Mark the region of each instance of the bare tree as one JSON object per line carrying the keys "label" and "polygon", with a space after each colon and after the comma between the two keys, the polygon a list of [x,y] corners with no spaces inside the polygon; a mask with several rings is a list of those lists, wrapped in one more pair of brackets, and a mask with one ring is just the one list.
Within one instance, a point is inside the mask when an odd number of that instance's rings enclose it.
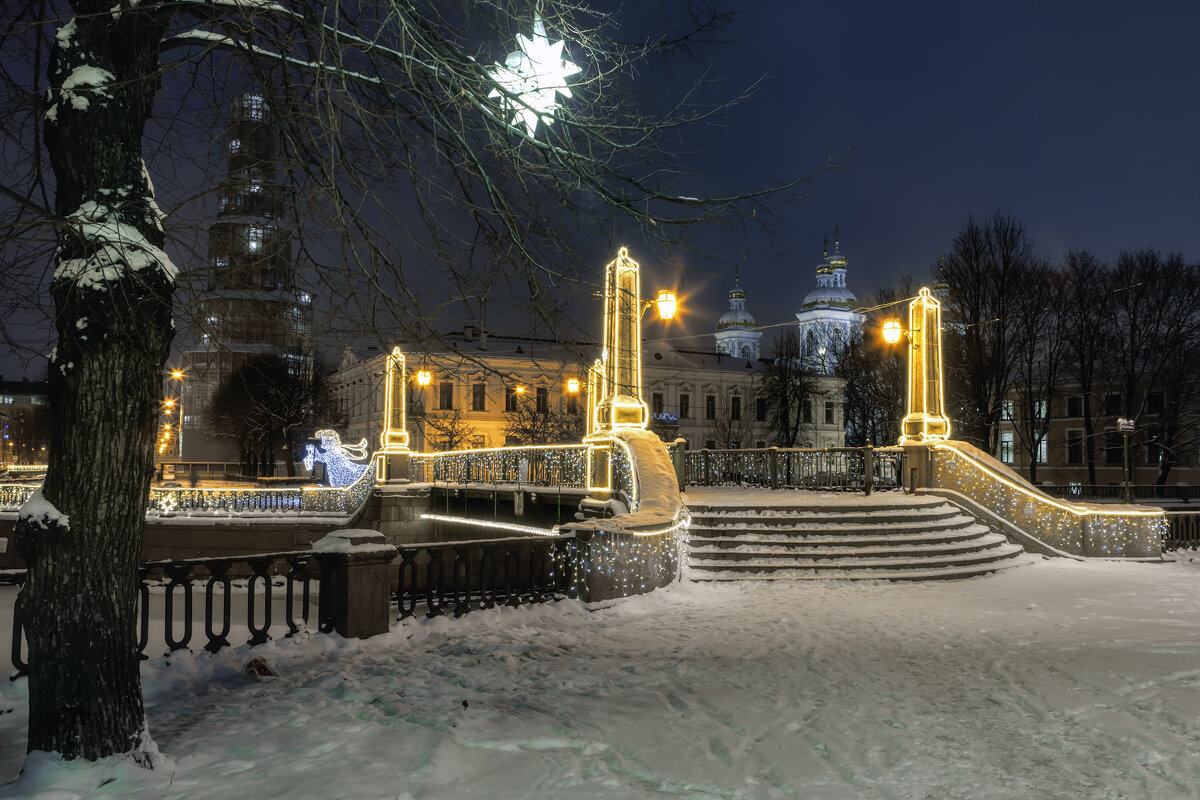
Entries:
{"label": "bare tree", "polygon": [[1017,352],[1013,382],[1014,426],[1017,436],[1028,456],[1028,475],[1030,481],[1036,483],[1038,464],[1044,461],[1042,454],[1053,415],[1051,405],[1062,377],[1068,337],[1063,315],[1068,295],[1068,275],[1038,261],[1031,268],[1027,278],[1029,291],[1024,294],[1024,311],[1014,315],[1008,324],[1014,329],[1014,342]]}
{"label": "bare tree", "polygon": [[1068,253],[1064,269],[1068,280],[1063,300],[1061,322],[1064,327],[1064,374],[1078,385],[1083,425],[1082,454],[1087,467],[1089,484],[1096,484],[1096,448],[1097,422],[1102,409],[1103,356],[1107,341],[1107,328],[1111,323],[1109,286],[1111,278],[1107,267],[1086,250],[1073,250]]}
{"label": "bare tree", "polygon": [[1038,260],[1022,223],[1011,217],[998,213],[984,223],[969,217],[953,243],[950,253],[935,266],[935,277],[944,286],[944,355],[951,406],[965,438],[988,452],[997,451],[1003,403],[1012,389],[1014,372],[1019,356],[1019,331],[1012,321],[1027,308],[1031,271]]}
{"label": "bare tree", "polygon": [[449,410],[426,412],[422,417],[425,426],[427,443],[441,452],[462,449],[470,446],[476,433],[476,428],[470,425],[460,407]]}
{"label": "bare tree", "polygon": [[[5,227],[31,241],[53,242],[53,258],[31,259],[22,285],[39,292],[51,262],[49,288],[57,346],[51,357],[50,390],[55,416],[48,472],[41,496],[20,514],[13,536],[30,569],[20,596],[29,648],[29,750],[57,751],[70,760],[128,752],[146,763],[152,752],[142,704],[134,637],[137,570],[155,443],[163,367],[173,338],[176,273],[150,173],[213,135],[195,122],[251,86],[278,115],[298,216],[323,223],[331,236],[301,236],[301,248],[330,281],[353,270],[356,280],[326,287],[356,313],[387,325],[411,342],[428,338],[439,311],[420,289],[432,285],[433,297],[481,298],[497,279],[526,296],[533,318],[556,329],[562,321],[561,286],[581,276],[572,238],[604,215],[619,218],[651,239],[669,244],[690,226],[760,202],[768,190],[700,199],[681,172],[682,124],[707,119],[721,109],[646,115],[619,88],[640,60],[658,52],[658,42],[635,48],[612,39],[612,18],[572,2],[491,0],[469,4],[222,0],[207,2],[80,0],[10,0],[0,12],[0,40],[8,113],[7,144],[26,158],[7,159],[0,185]],[[568,107],[533,106],[499,67],[517,33],[538,35],[535,12],[580,68]]]}
{"label": "bare tree", "polygon": [[767,357],[771,364],[764,370],[758,396],[766,400],[769,426],[775,445],[783,447],[797,447],[804,425],[812,426],[811,403],[814,398],[822,394],[813,367],[795,330],[790,327],[778,334]]}
{"label": "bare tree", "polygon": [[907,302],[916,292],[912,277],[904,276],[897,288],[879,291],[874,301],[875,310],[868,313],[864,322],[838,357],[835,372],[844,381],[846,441],[847,446],[883,446],[895,444],[899,439],[905,408],[907,385],[905,349],[903,345],[888,345],[882,341],[880,333],[884,319],[904,316],[907,312]]}
{"label": "bare tree", "polygon": [[573,414],[549,409],[539,410],[534,402],[525,396],[518,396],[514,410],[506,410],[502,431],[505,437],[523,445],[577,443],[584,434],[584,417],[582,413]]}

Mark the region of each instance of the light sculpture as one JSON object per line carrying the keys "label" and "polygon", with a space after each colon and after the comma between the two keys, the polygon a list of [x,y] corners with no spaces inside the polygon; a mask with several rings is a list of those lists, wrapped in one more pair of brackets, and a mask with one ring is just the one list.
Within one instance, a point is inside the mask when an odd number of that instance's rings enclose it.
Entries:
{"label": "light sculpture", "polygon": [[497,63],[488,75],[501,87],[492,90],[487,97],[501,99],[501,104],[510,118],[509,124],[514,128],[522,128],[532,136],[539,120],[548,125],[553,122],[553,113],[558,104],[558,94],[568,99],[573,95],[565,80],[581,70],[563,56],[564,41],[552,42],[547,37],[542,19],[535,16],[532,38],[517,34],[518,50],[509,53],[503,65]]}
{"label": "light sculpture", "polygon": [[381,448],[378,454],[376,475],[380,481],[397,480],[406,480],[409,449],[406,425],[405,372],[405,358],[399,347],[395,347],[386,360],[385,375],[385,405],[382,431],[380,437]]}
{"label": "light sculpture", "polygon": [[950,422],[944,411],[941,342],[941,313],[940,304],[927,287],[922,287],[918,295],[909,305],[909,365],[907,402],[908,412],[903,421],[900,443],[945,440],[950,438]]}
{"label": "light sculpture", "polygon": [[621,247],[615,259],[606,266],[604,285],[604,334],[602,356],[595,364],[589,377],[589,425],[585,442],[588,446],[589,490],[598,495],[606,495],[612,492],[612,431],[623,428],[646,428],[649,418],[648,406],[641,398],[641,345],[640,320],[643,309],[639,287],[640,265],[629,256],[626,248]]}
{"label": "light sculpture", "polygon": [[317,431],[314,435],[320,442],[320,448],[308,443],[303,461],[306,469],[312,470],[316,462],[324,463],[326,467],[327,482],[329,486],[338,487],[350,486],[360,478],[367,468],[367,464],[357,464],[352,462],[367,458],[367,439],[363,438],[357,445],[342,444],[339,434],[335,430],[325,429]]}

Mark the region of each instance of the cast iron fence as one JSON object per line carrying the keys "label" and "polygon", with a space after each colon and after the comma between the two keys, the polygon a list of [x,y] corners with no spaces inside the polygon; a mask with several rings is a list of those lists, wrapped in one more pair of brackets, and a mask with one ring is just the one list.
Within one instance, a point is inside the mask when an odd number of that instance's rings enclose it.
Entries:
{"label": "cast iron fence", "polygon": [[[1069,484],[1067,485],[1041,485],[1037,487],[1048,495],[1061,499],[1079,501],[1102,501],[1121,502],[1125,488],[1119,484],[1103,485]],[[1130,486],[1135,501],[1172,500],[1186,503],[1194,499],[1200,500],[1200,487],[1186,484],[1162,485],[1151,484],[1147,485],[1139,484]]]}
{"label": "cast iron fence", "polygon": [[1163,546],[1163,550],[1200,549],[1200,512],[1176,511],[1166,511],[1168,529]]}
{"label": "cast iron fence", "polygon": [[[245,598],[244,628],[249,637],[245,643],[252,646],[269,641],[274,633],[289,637],[302,629],[309,620],[313,583],[320,571],[314,554],[310,550],[228,558],[210,558],[150,562],[139,568],[138,653],[142,659],[148,658],[151,626],[150,610],[152,589],[163,588],[163,637],[168,653],[188,648],[195,637],[197,622],[193,613],[199,594],[205,607],[200,623],[203,627],[204,649],[214,653],[235,643],[230,641],[234,623],[233,602],[235,596]],[[11,657],[15,678],[27,674],[28,664],[24,656],[23,617],[18,603],[14,611]],[[23,571],[6,572],[15,584],[23,582]],[[324,621],[327,615],[318,607],[318,617]],[[323,621],[320,630],[332,630]]]}
{"label": "cast iron fence", "polygon": [[823,491],[860,491],[864,492],[903,489],[904,453],[902,448],[864,448],[811,449],[775,448],[689,451],[684,454],[684,483],[688,485],[711,486],[729,485],[754,486],[776,489],[788,488]]}
{"label": "cast iron fence", "polygon": [[414,454],[410,460],[410,478],[416,482],[483,483],[511,483],[523,485],[581,487],[585,486],[586,466],[586,447],[582,445],[556,445],[543,447],[511,447],[482,450],[467,450],[438,453]]}
{"label": "cast iron fence", "polygon": [[415,616],[422,607],[429,618],[450,613],[458,617],[475,610],[504,605],[515,606],[525,603],[538,603],[573,595],[571,567],[574,539],[571,535],[548,537],[522,537],[407,547],[400,547],[396,599],[400,619]]}

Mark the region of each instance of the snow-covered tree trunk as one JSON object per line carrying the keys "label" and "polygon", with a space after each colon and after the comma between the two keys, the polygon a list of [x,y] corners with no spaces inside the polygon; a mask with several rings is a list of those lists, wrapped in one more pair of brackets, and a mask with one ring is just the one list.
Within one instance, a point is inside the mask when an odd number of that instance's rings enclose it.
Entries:
{"label": "snow-covered tree trunk", "polygon": [[59,29],[48,69],[51,88],[44,136],[55,177],[58,251],[51,291],[56,308],[57,348],[51,359],[49,382],[54,414],[49,467],[42,494],[21,512],[15,540],[30,569],[20,597],[29,649],[29,750],[59,751],[64,757],[93,759],[132,751],[145,761],[153,749],[145,728],[136,647],[136,581],[161,397],[161,375],[173,333],[171,306],[175,270],[161,249],[164,238],[141,151],[143,129],[160,84],[158,54],[164,20],[150,12],[102,1],[72,3],[76,17]]}

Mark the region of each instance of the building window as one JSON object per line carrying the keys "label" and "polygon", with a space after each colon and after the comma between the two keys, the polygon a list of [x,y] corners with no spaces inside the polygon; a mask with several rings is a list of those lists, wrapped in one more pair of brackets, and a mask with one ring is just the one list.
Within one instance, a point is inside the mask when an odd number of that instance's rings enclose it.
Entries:
{"label": "building window", "polygon": [[516,412],[518,409],[518,394],[514,387],[505,387],[505,412]]}
{"label": "building window", "polygon": [[706,395],[705,402],[705,420],[714,420],[716,417],[716,396],[709,394],[711,395]]}
{"label": "building window", "polygon": [[1162,391],[1155,391],[1148,393],[1146,401],[1146,409],[1149,414],[1162,414],[1164,410],[1164,397]]}
{"label": "building window", "polygon": [[14,404],[15,400],[14,396],[4,395],[0,395],[0,404]]}
{"label": "building window", "polygon": [[472,411],[486,411],[486,384],[482,383],[477,383],[472,386]]}
{"label": "building window", "polygon": [[1046,438],[1042,438],[1038,443],[1036,450],[1036,463],[1043,464],[1047,463],[1048,459],[1048,447]]}
{"label": "building window", "polygon": [[566,405],[566,413],[573,415],[578,413],[577,394],[568,394]]}
{"label": "building window", "polygon": [[453,384],[449,382],[443,382],[439,384],[439,393],[438,410],[451,410],[453,407]]}
{"label": "building window", "polygon": [[824,405],[824,418],[825,424],[831,425],[834,424],[834,403],[831,401],[826,401]]}
{"label": "building window", "polygon": [[1001,419],[1005,421],[1012,421],[1015,419],[1014,410],[1014,402],[1010,400],[1004,400],[1001,404]]}
{"label": "building window", "polygon": [[755,404],[755,418],[757,422],[765,422],[767,419],[767,403],[765,398],[757,398]]}
{"label": "building window", "polygon": [[535,400],[537,413],[542,414],[548,414],[549,410],[549,391],[547,387],[538,387],[536,390]]}
{"label": "building window", "polygon": [[804,400],[802,404],[802,421],[805,423],[811,423],[813,420],[812,400]]}
{"label": "building window", "polygon": [[679,395],[679,419],[690,419],[690,395],[685,393]]}
{"label": "building window", "polygon": [[741,396],[733,396],[730,400],[730,416],[731,420],[737,421],[741,419]]}
{"label": "building window", "polygon": [[1047,418],[1048,410],[1048,401],[1044,399],[1034,400],[1034,409],[1035,419],[1043,420]]}
{"label": "building window", "polygon": [[238,154],[241,150],[241,141],[237,138],[230,138],[228,145],[228,150],[230,154]]}
{"label": "building window", "polygon": [[243,102],[243,107],[247,118],[251,120],[258,121],[263,120],[265,108],[265,103],[261,95],[253,94],[244,95]]}
{"label": "building window", "polygon": [[1113,429],[1105,432],[1105,464],[1109,466],[1123,466],[1123,446],[1122,435]]}
{"label": "building window", "polygon": [[1121,415],[1121,397],[1120,393],[1110,393],[1105,396],[1104,413],[1109,416],[1117,416]]}
{"label": "building window", "polygon": [[472,435],[472,440],[471,445],[473,449],[481,449],[486,447],[486,441],[484,436],[480,434]]}
{"label": "building window", "polygon": [[1072,465],[1078,465],[1083,463],[1083,429],[1068,429],[1066,432],[1066,463]]}
{"label": "building window", "polygon": [[1067,398],[1067,418],[1079,418],[1083,417],[1083,395],[1075,395]]}
{"label": "building window", "polygon": [[656,416],[661,415],[664,409],[664,397],[662,392],[653,392],[651,399],[651,413]]}
{"label": "building window", "polygon": [[704,444],[705,449],[715,449],[715,441],[710,439],[705,441],[705,446]]}
{"label": "building window", "polygon": [[262,248],[264,237],[264,230],[260,227],[251,225],[247,229],[247,250],[251,253],[259,253]]}
{"label": "building window", "polygon": [[999,460],[1003,463],[1008,464],[1012,464],[1014,460],[1014,434],[1011,432],[1003,432],[1000,434],[999,451]]}

